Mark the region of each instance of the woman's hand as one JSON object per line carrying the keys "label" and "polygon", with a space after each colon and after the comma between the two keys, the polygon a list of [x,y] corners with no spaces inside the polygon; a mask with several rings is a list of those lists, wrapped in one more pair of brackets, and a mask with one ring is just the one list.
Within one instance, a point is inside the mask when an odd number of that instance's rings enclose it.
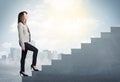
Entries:
{"label": "woman's hand", "polygon": [[22,51],[25,51],[25,48],[22,48]]}

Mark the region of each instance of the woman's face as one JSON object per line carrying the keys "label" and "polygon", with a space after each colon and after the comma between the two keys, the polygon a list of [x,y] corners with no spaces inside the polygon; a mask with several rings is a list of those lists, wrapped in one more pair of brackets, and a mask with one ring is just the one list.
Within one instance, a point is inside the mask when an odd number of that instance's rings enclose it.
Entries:
{"label": "woman's face", "polygon": [[26,13],[24,13],[24,20],[27,21],[28,17]]}

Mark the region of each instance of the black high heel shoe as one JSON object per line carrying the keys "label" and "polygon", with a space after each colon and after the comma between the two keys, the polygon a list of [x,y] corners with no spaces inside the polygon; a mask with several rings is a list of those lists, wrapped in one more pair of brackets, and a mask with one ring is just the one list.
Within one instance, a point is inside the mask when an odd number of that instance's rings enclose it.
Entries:
{"label": "black high heel shoe", "polygon": [[25,77],[29,76],[23,72],[20,72],[20,76],[27,76]]}
{"label": "black high heel shoe", "polygon": [[34,68],[33,64],[32,66],[31,64],[31,69],[33,69],[35,71],[40,71],[38,69]]}

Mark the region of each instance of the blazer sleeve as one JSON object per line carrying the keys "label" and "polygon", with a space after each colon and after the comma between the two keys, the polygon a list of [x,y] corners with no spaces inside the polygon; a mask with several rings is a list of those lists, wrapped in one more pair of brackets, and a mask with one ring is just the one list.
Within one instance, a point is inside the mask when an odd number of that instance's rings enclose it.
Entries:
{"label": "blazer sleeve", "polygon": [[25,49],[24,38],[23,40],[24,36],[23,29],[23,24],[22,23],[18,23],[18,28],[19,40],[20,45],[22,49]]}

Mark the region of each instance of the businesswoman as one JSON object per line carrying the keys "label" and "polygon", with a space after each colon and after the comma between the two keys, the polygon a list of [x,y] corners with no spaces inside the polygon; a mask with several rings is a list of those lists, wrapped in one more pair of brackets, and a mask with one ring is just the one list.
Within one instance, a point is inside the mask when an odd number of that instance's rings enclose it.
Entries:
{"label": "businesswoman", "polygon": [[30,44],[31,40],[31,36],[30,31],[27,25],[27,21],[28,17],[27,14],[29,14],[25,11],[23,11],[19,13],[18,18],[18,30],[19,40],[19,44],[21,48],[22,53],[21,56],[20,65],[21,63],[20,70],[20,75],[23,76],[28,76],[25,72],[25,63],[26,55],[28,50],[33,51],[33,58],[31,66],[31,70],[32,69],[35,71],[39,71],[36,66],[37,57],[38,51],[38,49],[34,46]]}

